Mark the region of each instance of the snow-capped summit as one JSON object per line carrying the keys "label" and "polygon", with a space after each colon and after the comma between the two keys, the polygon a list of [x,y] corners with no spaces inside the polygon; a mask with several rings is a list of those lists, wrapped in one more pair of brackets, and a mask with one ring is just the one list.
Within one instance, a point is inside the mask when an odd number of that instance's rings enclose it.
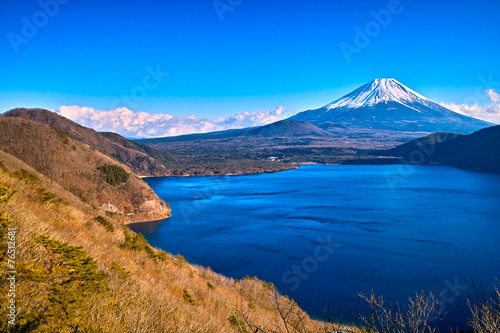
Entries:
{"label": "snow-capped summit", "polygon": [[337,132],[342,128],[344,132],[348,129],[369,130],[389,130],[403,132],[434,132],[438,131],[455,132],[467,134],[492,125],[487,122],[460,114],[446,108],[426,98],[392,78],[378,78],[360,87],[348,94],[321,108],[302,112],[288,119],[308,122],[328,131]]}
{"label": "snow-capped summit", "polygon": [[394,102],[398,102],[405,105],[410,105],[413,103],[421,103],[427,105],[431,101],[392,78],[378,78],[364,85],[345,96],[325,106],[328,109],[343,107],[357,108],[365,106],[372,106],[379,103],[386,103],[390,101]]}

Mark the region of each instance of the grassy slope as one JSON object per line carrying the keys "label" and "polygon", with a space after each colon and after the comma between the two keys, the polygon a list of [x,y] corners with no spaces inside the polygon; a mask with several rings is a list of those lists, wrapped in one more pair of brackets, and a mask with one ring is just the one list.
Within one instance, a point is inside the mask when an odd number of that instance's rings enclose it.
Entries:
{"label": "grassy slope", "polygon": [[[168,217],[170,212],[167,205],[161,200],[157,196],[146,183],[131,173],[127,166],[122,165],[131,175],[126,182],[113,186],[102,179],[103,174],[97,168],[106,164],[120,165],[117,161],[105,155],[86,144],[68,137],[65,133],[48,125],[21,118],[7,117],[0,117],[0,149],[19,158],[54,181],[60,184],[83,201],[89,203],[99,210],[105,204],[111,204],[127,215],[127,219],[131,221],[138,221],[151,218]],[[148,201],[153,204],[149,208],[142,205]],[[163,204],[164,210],[160,212],[160,204]]]}
{"label": "grassy slope", "polygon": [[[3,222],[8,222],[8,227],[17,229],[16,241],[17,299],[18,316],[15,331],[48,332],[247,332],[240,315],[242,310],[261,331],[273,328],[276,332],[285,331],[284,325],[276,309],[277,302],[284,310],[293,309],[287,319],[289,323],[296,322],[298,315],[305,315],[291,300],[281,296],[275,296],[263,282],[256,279],[246,279],[238,282],[215,273],[209,269],[188,264],[183,258],[164,254],[159,256],[157,251],[132,250],[133,246],[127,246],[127,229],[116,219],[107,217],[114,228],[114,232],[109,232],[94,220],[96,212],[87,204],[55,182],[11,155],[0,151],[0,159],[5,167],[0,169],[0,209]],[[41,186],[67,203],[49,204],[42,202],[38,190]],[[20,180],[11,174],[23,168],[40,179],[34,182]],[[81,246],[85,256],[91,257],[98,265],[87,259],[76,262],[72,259],[82,250],[76,250],[71,246]],[[318,328],[305,316],[303,321],[307,332],[318,332]],[[7,284],[1,284],[0,303],[6,304]],[[2,253],[1,279],[5,280],[6,264]],[[56,252],[54,244],[68,243],[64,251]],[[1,320],[0,331],[6,331],[6,320]],[[2,202],[11,191],[16,191],[8,201]],[[40,241],[40,235],[46,235],[45,243]],[[0,316],[5,319],[5,305]],[[289,332],[297,332],[290,325]]]}

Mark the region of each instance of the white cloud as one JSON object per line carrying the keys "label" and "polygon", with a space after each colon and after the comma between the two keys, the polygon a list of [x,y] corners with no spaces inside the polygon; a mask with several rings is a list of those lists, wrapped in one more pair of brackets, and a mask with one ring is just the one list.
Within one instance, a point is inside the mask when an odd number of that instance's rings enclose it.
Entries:
{"label": "white cloud", "polygon": [[188,116],[178,117],[166,114],[151,114],[144,112],[135,112],[126,108],[118,108],[114,110],[103,111],[88,107],[72,106],[60,106],[55,112],[84,126],[92,128],[98,131],[109,131],[118,133],[126,137],[139,138],[150,138],[166,136],[171,136],[194,133],[202,133],[230,129],[263,125],[278,121],[282,119],[282,115],[286,112],[283,106],[278,107],[275,111],[263,110],[256,112],[241,112],[229,117],[223,117],[213,120],[203,118],[199,118],[193,115]]}
{"label": "white cloud", "polygon": [[499,94],[492,90],[494,89],[490,89],[486,90],[486,92],[489,96],[491,99],[493,103],[499,103],[500,101],[500,94]]}
{"label": "white cloud", "polygon": [[232,128],[240,128],[249,127],[268,124],[274,122],[281,120],[281,116],[283,113],[283,107],[280,107],[274,111],[264,110],[252,113],[250,112],[241,112],[229,117],[223,118],[219,118],[214,120],[214,124],[224,127],[225,129]]}
{"label": "white cloud", "polygon": [[483,108],[477,104],[470,105],[464,104],[459,104],[449,103],[447,104],[442,102],[441,105],[445,107],[458,113],[477,118],[497,124],[500,124],[500,94],[491,89],[485,91],[491,99],[491,103]]}
{"label": "white cloud", "polygon": [[286,112],[283,106],[279,106],[275,111],[277,116],[281,116],[284,112]]}

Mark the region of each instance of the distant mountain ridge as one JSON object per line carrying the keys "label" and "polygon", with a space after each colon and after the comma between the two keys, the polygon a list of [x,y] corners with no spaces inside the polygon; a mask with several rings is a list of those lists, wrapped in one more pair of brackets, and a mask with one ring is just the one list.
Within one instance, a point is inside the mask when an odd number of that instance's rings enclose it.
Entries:
{"label": "distant mountain ridge", "polygon": [[462,135],[454,133],[434,133],[426,137],[414,140],[389,150],[381,151],[373,151],[371,154],[385,156],[395,156],[403,158],[404,161],[415,164],[442,164],[465,169],[483,171],[500,172],[500,125],[483,129],[468,135]]}
{"label": "distant mountain ridge", "polygon": [[173,137],[169,137],[137,140],[138,142],[142,142],[147,144],[151,143],[175,141],[187,141],[205,139],[218,139],[242,137],[266,138],[284,136],[330,136],[330,133],[308,122],[296,121],[285,119],[267,125],[238,129],[233,129],[229,130],[205,133],[201,133],[182,135]]}
{"label": "distant mountain ridge", "polygon": [[339,128],[382,130],[387,130],[409,132],[454,132],[468,134],[483,128],[495,125],[490,123],[454,112],[428,99],[393,79],[375,79],[337,100],[318,109],[304,111],[289,118],[291,120],[308,122],[326,130],[334,132]]}

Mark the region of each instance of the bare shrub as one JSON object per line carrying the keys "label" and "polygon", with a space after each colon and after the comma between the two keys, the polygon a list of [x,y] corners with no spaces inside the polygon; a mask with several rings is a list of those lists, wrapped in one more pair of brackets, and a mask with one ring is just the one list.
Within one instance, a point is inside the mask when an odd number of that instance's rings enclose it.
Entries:
{"label": "bare shrub", "polygon": [[423,292],[416,294],[414,298],[409,298],[407,306],[402,306],[397,303],[394,303],[387,306],[383,296],[376,296],[373,292],[368,296],[361,294],[360,297],[368,303],[370,309],[368,315],[362,315],[361,319],[369,329],[382,333],[432,333],[437,331],[429,325],[429,321],[435,309],[437,302],[436,298],[431,292],[427,295]]}

